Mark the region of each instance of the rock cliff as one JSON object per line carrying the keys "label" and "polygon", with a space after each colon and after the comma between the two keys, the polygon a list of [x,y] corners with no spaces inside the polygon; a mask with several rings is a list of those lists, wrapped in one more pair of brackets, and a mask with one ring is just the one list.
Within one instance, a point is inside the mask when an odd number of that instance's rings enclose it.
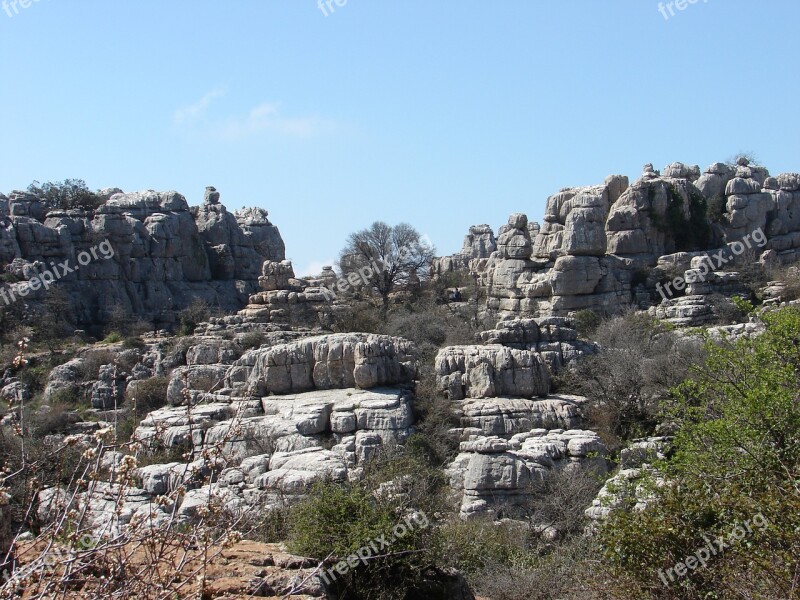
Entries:
{"label": "rock cliff", "polygon": [[[7,197],[0,195],[0,260],[12,282],[2,288],[18,297],[25,283],[44,271],[54,271],[58,284],[72,303],[77,323],[83,326],[106,322],[115,310],[152,321],[158,326],[168,325],[179,311],[198,299],[226,311],[236,311],[246,304],[250,294],[258,291],[263,262],[285,259],[285,248],[278,229],[269,221],[267,210],[252,208],[230,214],[219,201],[219,192],[209,187],[202,206],[190,208],[185,197],[178,193],[149,191],[132,193],[110,190],[103,193],[104,204],[93,210],[52,210],[44,200],[28,193],[14,192]],[[49,291],[40,286],[25,295],[25,302],[43,301]],[[101,243],[104,254],[96,250]]]}

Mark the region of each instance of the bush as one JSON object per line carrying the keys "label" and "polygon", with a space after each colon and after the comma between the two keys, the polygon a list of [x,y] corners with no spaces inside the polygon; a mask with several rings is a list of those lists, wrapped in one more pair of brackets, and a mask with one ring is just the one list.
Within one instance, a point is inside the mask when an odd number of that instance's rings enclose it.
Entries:
{"label": "bush", "polygon": [[510,565],[491,561],[471,578],[473,588],[478,595],[495,600],[567,599],[572,600],[598,600],[611,598],[601,592],[605,586],[594,559],[600,551],[595,541],[587,537],[575,537],[563,544],[555,545],[548,553],[524,564]]}
{"label": "bush", "polygon": [[113,344],[121,342],[125,338],[123,338],[122,334],[116,331],[111,331],[102,341],[102,343],[107,344]]}
{"label": "bush", "polygon": [[348,569],[344,574],[336,573],[330,583],[334,593],[347,591],[347,597],[357,599],[385,599],[423,597],[414,595],[413,590],[424,582],[426,569],[437,561],[431,551],[435,532],[429,521],[441,507],[445,481],[442,473],[428,467],[416,457],[403,450],[387,450],[366,463],[364,479],[350,483],[320,482],[313,487],[306,500],[293,510],[291,517],[290,551],[324,561],[326,569],[384,538],[388,540],[388,547],[381,544],[364,563]]}
{"label": "bush", "polygon": [[[126,391],[125,406],[132,409],[136,416],[142,417],[154,410],[161,408],[167,404],[167,390],[169,383],[169,378],[162,376],[156,376],[145,380],[138,381],[133,387]],[[132,394],[130,390],[134,390]]]}
{"label": "bush", "polygon": [[255,331],[242,335],[239,341],[240,346],[246,351],[252,349],[260,348],[266,342],[267,338],[263,332]]}
{"label": "bush", "polygon": [[66,179],[62,182],[47,182],[40,184],[37,180],[27,187],[27,192],[37,196],[51,208],[67,210],[80,209],[91,211],[96,209],[104,204],[104,200],[95,193],[89,190],[85,182],[79,179]]}
{"label": "bush", "polygon": [[81,357],[82,360],[79,372],[82,381],[89,381],[96,380],[99,375],[100,368],[105,365],[115,363],[117,356],[113,351],[106,349],[93,350],[84,353]]}
{"label": "bush", "polygon": [[[737,297],[729,298],[720,294],[714,294],[709,298],[709,302],[715,317],[715,324],[722,325],[728,325],[746,322],[748,319],[747,304],[752,309],[752,304],[746,301]],[[747,302],[746,304],[737,303],[736,300],[740,300],[740,302]]]}
{"label": "bush", "polygon": [[333,319],[332,330],[337,333],[361,332],[366,333],[376,333],[380,332],[383,326],[383,322],[380,309],[372,303],[368,301],[362,301],[336,310],[333,315]]}
{"label": "bush", "polygon": [[185,336],[191,335],[199,324],[209,319],[211,315],[210,308],[206,302],[202,300],[197,299],[192,302],[190,306],[178,313],[179,323],[180,323],[178,335]]}
{"label": "bush", "polygon": [[[674,403],[666,415],[680,425],[673,459],[659,466],[669,484],[652,487],[655,497],[644,511],[617,511],[600,531],[606,559],[619,598],[797,598],[797,574],[800,570],[800,490],[796,484],[800,477],[800,406],[797,392],[800,382],[800,310],[788,308],[763,315],[767,331],[757,338],[728,343],[707,342],[705,364],[674,391]],[[731,544],[701,567],[666,587],[662,574],[721,535]],[[732,531],[759,518],[766,525],[748,530],[739,542],[731,542]]]}
{"label": "bush", "polygon": [[659,422],[659,413],[670,388],[680,383],[686,376],[690,367],[703,361],[700,344],[689,338],[679,338],[672,333],[669,327],[646,314],[633,312],[626,315],[603,320],[594,334],[594,339],[601,347],[600,352],[579,362],[569,378],[561,381],[562,386],[568,385],[567,391],[587,396],[590,400],[586,412],[592,428],[597,430],[610,450],[617,450],[624,441],[652,434]]}
{"label": "bush", "polygon": [[601,317],[595,312],[591,310],[586,309],[577,312],[574,317],[576,329],[581,337],[586,338],[593,336],[602,321]]}
{"label": "bush", "polygon": [[41,438],[53,434],[64,433],[68,428],[81,420],[76,410],[79,400],[77,393],[71,390],[62,390],[63,394],[59,394],[57,399],[53,399],[51,406],[44,406],[29,414],[29,425],[32,436],[36,438]]}
{"label": "bush", "polygon": [[450,566],[457,568],[465,573],[469,581],[475,582],[478,574],[488,568],[509,567],[515,569],[520,569],[531,564],[534,558],[529,551],[528,532],[523,523],[510,521],[496,522],[492,518],[483,517],[464,521],[455,517],[440,527],[437,554],[445,558]]}
{"label": "bush", "polygon": [[126,337],[123,341],[123,348],[128,349],[143,349],[147,347],[145,343],[140,337]]}

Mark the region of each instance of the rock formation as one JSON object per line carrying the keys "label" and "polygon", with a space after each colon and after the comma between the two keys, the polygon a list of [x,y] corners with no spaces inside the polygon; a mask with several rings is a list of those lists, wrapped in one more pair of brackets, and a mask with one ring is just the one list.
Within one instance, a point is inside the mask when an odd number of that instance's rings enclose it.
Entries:
{"label": "rock formation", "polygon": [[[496,250],[485,256],[490,246],[479,245],[484,254],[470,260],[468,251],[475,238],[472,229],[461,253],[436,260],[434,275],[460,270],[469,273],[486,292],[485,314],[502,317],[568,316],[584,309],[601,314],[617,313],[628,308],[646,309],[662,302],[657,285],[669,282],[676,273],[699,268],[688,264],[696,257],[734,250],[736,244],[759,233],[765,234],[764,243],[748,247],[751,262],[764,252],[774,264],[795,262],[800,245],[800,175],[792,173],[771,177],[766,167],[750,165],[747,159],[740,159],[735,166],[715,162],[702,173],[698,167],[673,162],[660,173],[646,164],[641,177],[629,185],[627,177],[617,175],[608,177],[603,185],[564,189],[547,200],[543,224],[530,223],[525,214],[513,214],[497,233]],[[715,265],[707,279],[683,291],[666,300],[662,311],[671,318],[691,320],[714,316],[705,299],[689,300],[688,296],[740,294],[742,287],[730,270]],[[488,237],[484,225],[473,229]]]}
{"label": "rock formation", "polygon": [[[44,270],[62,269],[57,266],[65,262],[75,272],[68,272],[58,279],[58,286],[71,299],[79,325],[89,325],[106,321],[115,310],[154,321],[163,326],[173,320],[176,313],[198,298],[229,312],[244,307],[250,294],[257,292],[263,261],[282,261],[286,256],[279,230],[269,221],[267,210],[253,208],[231,214],[219,202],[219,193],[213,188],[207,188],[204,205],[191,208],[183,196],[175,192],[153,192],[124,193],[109,189],[105,202],[95,210],[50,210],[44,201],[30,194],[15,192],[0,201],[0,264],[19,281],[4,288],[18,293],[25,282]],[[107,241],[114,253],[110,258],[96,257],[85,265],[78,265],[78,256]],[[27,294],[26,301],[38,301],[46,298],[47,290],[40,287]]]}

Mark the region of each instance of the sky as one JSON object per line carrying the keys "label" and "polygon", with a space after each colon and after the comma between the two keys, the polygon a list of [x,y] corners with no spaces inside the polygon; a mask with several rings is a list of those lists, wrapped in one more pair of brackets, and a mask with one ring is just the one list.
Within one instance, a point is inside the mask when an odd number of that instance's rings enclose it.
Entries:
{"label": "sky", "polygon": [[800,170],[800,48],[796,34],[800,13],[798,0],[679,0],[670,7],[653,0],[339,0],[320,6],[316,0],[7,0],[0,4],[0,192],[26,188],[31,182],[83,178],[91,188],[178,190],[192,205],[201,204],[206,185],[217,186],[229,211],[248,206],[264,207],[280,230],[298,275],[311,275],[336,259],[349,234],[377,221],[410,223],[435,244],[440,255],[457,252],[470,225],[488,223],[496,230],[515,211],[541,221],[547,197],[565,187],[601,183],[607,175],[619,173],[638,179],[646,162],[660,169],[674,161],[705,166],[751,151],[773,174]]}

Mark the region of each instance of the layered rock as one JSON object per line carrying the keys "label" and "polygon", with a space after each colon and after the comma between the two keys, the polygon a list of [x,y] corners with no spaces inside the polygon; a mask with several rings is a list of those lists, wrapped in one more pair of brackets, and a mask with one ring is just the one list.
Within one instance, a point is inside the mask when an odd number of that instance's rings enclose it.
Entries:
{"label": "layered rock", "polygon": [[[218,192],[209,190],[203,206],[190,208],[185,198],[176,192],[147,191],[127,194],[110,189],[105,203],[93,211],[75,210],[49,210],[46,204],[35,196],[17,192],[11,194],[2,213],[3,225],[0,229],[0,260],[14,276],[25,280],[66,260],[74,271],[65,273],[55,284],[74,300],[73,308],[80,324],[94,324],[105,321],[116,309],[166,325],[182,309],[198,298],[227,310],[238,310],[257,289],[261,266],[265,260],[280,261],[284,259],[284,245],[277,228],[271,223],[264,209],[251,209],[231,214],[219,202]],[[27,301],[44,299],[48,291],[41,287],[27,295]],[[88,264],[78,265],[78,256],[94,249],[96,254]],[[97,245],[105,243],[108,254],[98,254]],[[21,284],[12,287],[18,293]]]}
{"label": "layered rock", "polygon": [[[571,316],[582,309],[610,315],[631,308],[646,309],[661,301],[656,284],[665,282],[662,275],[667,272],[674,276],[690,269],[690,259],[725,244],[732,245],[762,233],[766,243],[748,247],[755,258],[767,251],[773,264],[796,261],[800,243],[800,175],[790,173],[771,178],[767,169],[740,158],[736,166],[714,163],[701,173],[699,167],[673,162],[660,173],[647,164],[640,179],[629,185],[626,176],[609,176],[603,185],[564,189],[548,198],[542,226],[530,222],[525,214],[513,214],[498,232],[497,249],[486,259],[448,262],[447,270],[466,269],[486,291],[485,315],[505,317]],[[709,280],[696,285],[689,295],[733,294],[739,284],[734,276],[717,267]],[[675,305],[663,307],[679,320],[678,312],[692,312],[689,300],[672,299]],[[671,265],[661,257],[675,259]]]}
{"label": "layered rock", "polygon": [[496,329],[478,335],[488,345],[450,347],[440,351],[436,358],[435,369],[437,386],[451,401],[460,426],[450,432],[460,440],[460,452],[447,470],[453,488],[460,497],[461,515],[466,518],[502,510],[504,514],[527,505],[537,493],[538,487],[551,471],[566,468],[594,468],[602,472],[608,469],[604,457],[606,449],[595,432],[580,429],[584,426],[582,408],[587,399],[577,396],[549,395],[550,372],[566,367],[579,356],[596,350],[591,344],[580,342],[574,329],[569,328],[566,319],[551,318],[542,320],[523,319],[499,322]]}
{"label": "layered rock", "polygon": [[608,469],[604,458],[605,448],[595,432],[582,430],[544,429],[532,429],[526,432],[513,435],[508,439],[497,436],[480,436],[461,443],[460,452],[447,471],[454,489],[462,494],[460,513],[467,518],[502,508],[506,511],[512,510],[515,505],[524,507],[535,493],[538,486],[553,469],[594,468],[603,473]]}
{"label": "layered rock", "polygon": [[439,277],[447,273],[459,271],[469,271],[474,272],[482,270],[482,265],[497,248],[497,243],[492,228],[488,225],[484,224],[470,227],[469,232],[465,237],[461,251],[453,255],[434,259],[431,268],[431,272],[434,277]]}
{"label": "layered rock", "polygon": [[597,352],[597,346],[593,343],[578,339],[578,334],[570,320],[560,317],[551,317],[538,319],[513,319],[499,322],[494,330],[483,331],[477,335],[484,344],[501,344],[506,347],[530,350],[535,352],[542,358],[549,368],[551,373],[555,373],[573,363],[580,358]]}

